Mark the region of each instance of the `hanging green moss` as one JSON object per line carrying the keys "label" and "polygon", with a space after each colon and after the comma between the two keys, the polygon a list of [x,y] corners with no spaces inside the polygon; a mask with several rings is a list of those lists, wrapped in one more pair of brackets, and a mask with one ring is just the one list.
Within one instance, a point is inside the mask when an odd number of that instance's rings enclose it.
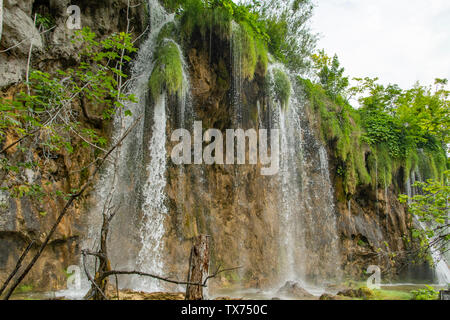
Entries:
{"label": "hanging green moss", "polygon": [[155,99],[160,95],[163,90],[166,90],[169,95],[181,94],[183,83],[183,69],[181,55],[179,49],[175,43],[169,40],[164,40],[155,52],[155,65],[149,80],[149,84],[151,95]]}
{"label": "hanging green moss", "polygon": [[189,0],[181,2],[174,0],[170,1],[166,1],[168,7],[173,8],[182,7],[179,17],[182,35],[185,40],[191,39],[193,35],[198,34],[206,41],[211,41],[211,39],[217,37],[222,40],[230,41],[236,61],[241,65],[236,66],[240,72],[241,77],[246,79],[253,80],[258,63],[263,74],[267,72],[268,58],[268,52],[267,41],[260,35],[255,33],[254,28],[246,20],[234,21],[233,10],[226,6],[217,3],[213,5],[205,1],[199,0]]}
{"label": "hanging green moss", "polygon": [[432,179],[436,179],[442,181],[444,172],[447,170],[447,159],[445,153],[445,151],[441,150],[420,150],[418,153],[418,168],[423,180]]}
{"label": "hanging green moss", "polygon": [[173,39],[178,42],[179,40],[179,30],[176,23],[175,22],[171,22],[166,24],[161,28],[157,38],[157,43],[161,43],[165,39]]}
{"label": "hanging green moss", "polygon": [[405,160],[404,173],[404,182],[405,182],[409,179],[411,172],[412,171],[413,171],[418,167],[419,163],[419,158],[418,151],[416,150],[409,150]]}
{"label": "hanging green moss", "polygon": [[[308,80],[297,78],[298,82],[302,86],[307,97],[311,103],[310,105],[313,113],[319,126],[319,132],[324,143],[334,145],[335,156],[341,164],[338,168],[340,176],[343,176],[343,188],[346,194],[354,194],[360,184],[366,185],[370,184],[374,185],[375,181],[368,172],[366,161],[366,151],[370,151],[366,145],[362,140],[362,135],[361,120],[359,114],[349,106],[342,102],[339,104],[330,100],[323,88],[314,84]],[[390,169],[386,176],[388,180],[391,175]],[[375,163],[373,156],[368,161]]]}
{"label": "hanging green moss", "polygon": [[181,29],[183,33],[183,37],[186,39],[190,39],[193,34],[198,31],[204,39],[212,35],[210,32],[222,39],[228,39],[230,35],[231,23],[233,19],[232,12],[220,6],[209,6],[207,2],[200,0],[186,0],[181,3],[177,4],[183,6],[180,15]]}
{"label": "hanging green moss", "polygon": [[440,149],[434,150],[432,153],[434,161],[436,168],[436,174],[435,179],[437,179],[441,181],[444,181],[444,172],[448,170],[447,161],[448,161],[445,150],[441,148]]}
{"label": "hanging green moss", "polygon": [[357,174],[355,168],[355,161],[354,156],[355,155],[351,154],[347,157],[347,161],[345,162],[344,181],[344,189],[346,194],[354,194],[356,190],[358,183],[358,179]]}
{"label": "hanging green moss", "polygon": [[385,186],[389,186],[392,182],[392,177],[393,169],[395,166],[395,161],[391,157],[389,153],[389,147],[385,144],[380,144],[373,148],[368,161],[369,163],[371,177],[372,183],[371,183],[374,188],[384,188]]}
{"label": "hanging green moss", "polygon": [[279,69],[275,69],[273,72],[273,87],[276,98],[281,104],[283,108],[287,108],[289,100],[291,95],[292,87],[290,80],[287,74],[283,71]]}
{"label": "hanging green moss", "polygon": [[252,27],[245,22],[241,22],[238,24],[234,22],[232,29],[233,36],[232,37],[232,43],[235,59],[238,59],[240,63],[241,77],[249,79],[253,79],[256,69],[259,62],[264,75],[266,73],[268,65],[268,50],[266,44],[259,38],[255,34]]}
{"label": "hanging green moss", "polygon": [[258,63],[260,64],[261,70],[263,75],[266,75],[268,67],[269,59],[268,49],[266,44],[265,43],[265,42],[260,39],[257,38],[255,41],[255,45]]}
{"label": "hanging green moss", "polygon": [[245,24],[241,26],[235,22],[232,27],[232,35],[231,44],[233,52],[234,68],[240,72],[240,77],[244,78],[253,79],[255,71],[257,62],[257,56],[256,52],[255,43],[251,33]]}

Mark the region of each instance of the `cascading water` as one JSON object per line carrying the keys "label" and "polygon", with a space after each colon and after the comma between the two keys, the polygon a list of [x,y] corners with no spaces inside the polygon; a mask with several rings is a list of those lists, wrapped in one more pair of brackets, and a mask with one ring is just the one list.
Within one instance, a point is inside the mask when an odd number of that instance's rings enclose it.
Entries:
{"label": "cascading water", "polygon": [[325,148],[317,139],[306,123],[304,104],[300,99],[298,88],[294,88],[293,93],[286,108],[281,105],[280,101],[276,101],[273,89],[274,70],[278,69],[289,74],[281,64],[270,64],[268,72],[271,102],[269,107],[272,113],[273,126],[280,129],[280,170],[279,174],[280,192],[279,196],[280,204],[280,270],[282,282],[289,280],[299,281],[306,285],[311,282],[317,285],[323,284],[324,280],[338,279],[340,272],[339,245],[336,222],[332,184],[329,177],[328,160]]}
{"label": "cascading water", "polygon": [[[163,251],[164,223],[164,218],[168,211],[165,204],[166,170],[166,94],[161,94],[156,101],[154,111],[154,124],[152,130],[152,137],[149,147],[150,161],[147,168],[148,178],[143,191],[145,198],[142,209],[144,215],[140,232],[142,246],[138,255],[137,264],[138,269],[144,272],[152,272],[158,274],[162,274],[164,265],[162,255]],[[136,286],[139,290],[148,290],[155,291],[160,289],[153,279],[146,278],[138,282]]]}
{"label": "cascading water", "polygon": [[[433,246],[431,246],[430,249],[431,255],[434,263],[436,278],[438,282],[438,284],[443,285],[445,285],[450,284],[450,270],[446,261],[439,250]],[[424,223],[416,218],[414,219],[423,230],[426,230],[426,227]],[[434,241],[430,238],[430,242]]]}
{"label": "cascading water", "polygon": [[231,101],[234,112],[234,124],[238,126],[242,125],[243,119],[243,113],[241,97],[242,96],[243,74],[243,52],[242,43],[239,34],[241,31],[241,27],[236,22],[232,21],[230,31],[231,34],[230,39],[230,53],[231,59],[232,81],[232,97]]}
{"label": "cascading water", "polygon": [[[149,21],[150,30],[147,38],[141,46],[132,68],[132,73],[128,87],[128,93],[137,97],[138,103],[130,103],[125,107],[132,112],[132,117],[123,117],[121,113],[116,116],[114,126],[113,141],[122,135],[125,130],[142,114],[146,116],[126,139],[133,143],[125,143],[119,150],[116,169],[112,165],[107,168],[101,177],[96,192],[97,205],[89,214],[88,223],[90,227],[87,238],[84,242],[84,248],[96,249],[102,218],[102,212],[106,203],[111,204],[118,210],[110,230],[109,254],[112,266],[122,269],[138,269],[148,273],[164,274],[164,239],[165,232],[164,221],[168,211],[165,202],[166,172],[166,126],[167,122],[166,107],[167,97],[164,92],[156,99],[152,110],[149,110],[148,87],[148,79],[154,67],[153,55],[158,43],[158,37],[162,28],[169,23],[174,23],[174,15],[167,13],[157,0],[149,0],[148,4],[150,16]],[[131,276],[121,278],[120,286],[145,291],[155,291],[164,289],[158,281]],[[185,114],[188,110],[189,92],[189,80],[187,74],[185,61],[180,48],[176,43],[183,65],[183,86],[179,101],[179,118],[181,123],[185,123]],[[168,38],[162,41],[173,41]]]}
{"label": "cascading water", "polygon": [[[446,285],[450,283],[450,270],[447,262],[445,258],[438,249],[433,246],[430,247],[431,256],[434,262],[435,272],[438,283],[442,285]],[[416,181],[416,177],[418,177],[418,181],[420,181],[420,172],[413,170],[410,175],[406,182],[406,186],[408,198],[408,205],[411,205],[412,201],[410,198],[415,196],[417,192],[413,186]],[[415,215],[414,220],[418,225],[421,229],[426,230],[427,228],[424,222],[420,221]],[[434,240],[430,238],[431,242]]]}

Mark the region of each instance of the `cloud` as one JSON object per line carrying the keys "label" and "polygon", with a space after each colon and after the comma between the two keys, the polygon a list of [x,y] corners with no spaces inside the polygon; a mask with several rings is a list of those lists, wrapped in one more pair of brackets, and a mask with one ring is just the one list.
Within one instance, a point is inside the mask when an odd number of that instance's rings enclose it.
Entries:
{"label": "cloud", "polygon": [[378,76],[383,83],[396,83],[403,87],[411,87],[417,80],[424,84],[431,84],[436,77],[450,79],[450,1],[446,0],[330,0],[316,0],[316,7],[312,26],[315,31],[321,34],[318,48],[324,48],[327,53],[331,55],[337,53],[342,64],[346,69],[347,74],[353,77],[369,76],[373,77]]}

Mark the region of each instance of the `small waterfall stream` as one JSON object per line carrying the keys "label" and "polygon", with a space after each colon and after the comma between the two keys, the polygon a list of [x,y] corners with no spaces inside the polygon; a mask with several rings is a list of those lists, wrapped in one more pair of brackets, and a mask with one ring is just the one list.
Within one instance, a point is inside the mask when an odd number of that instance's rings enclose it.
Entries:
{"label": "small waterfall stream", "polygon": [[[139,231],[142,245],[138,255],[137,264],[138,270],[143,270],[143,272],[152,272],[158,274],[163,274],[163,267],[164,267],[162,254],[164,251],[163,239],[164,235],[164,219],[168,211],[165,204],[166,170],[166,94],[161,94],[158,98],[155,104],[154,115],[154,124],[152,130],[152,136],[148,151],[151,159],[147,167],[148,177],[143,192],[145,198],[142,209],[144,215],[141,227]],[[146,290],[155,291],[159,289],[154,280],[146,278],[139,281],[136,287],[140,290]]]}
{"label": "small waterfall stream", "polygon": [[[334,203],[333,189],[330,179],[328,165],[328,157],[325,148],[308,126],[304,112],[305,105],[297,88],[293,84],[293,93],[286,108],[273,98],[270,107],[274,126],[280,129],[280,170],[279,174],[280,188],[279,198],[280,202],[280,270],[282,283],[289,280],[297,281],[306,287],[311,284],[322,286],[327,280],[332,281],[340,277],[339,241],[337,233],[336,218]],[[277,68],[289,74],[281,64],[271,64],[268,71],[270,82],[273,77],[273,73]],[[269,94],[274,98],[274,92],[270,90]]]}
{"label": "small waterfall stream", "polygon": [[[432,246],[430,249],[432,258],[434,263],[436,277],[438,284],[445,285],[450,283],[450,270],[447,262],[445,258],[438,249]],[[412,187],[416,181],[421,181],[420,172],[413,170],[410,175],[406,182],[406,189],[408,197],[408,205],[412,204],[411,197],[414,197],[417,193],[416,187]],[[420,221],[415,215],[414,220],[421,229],[426,230],[427,228],[424,222]]]}
{"label": "small waterfall stream", "polygon": [[[165,230],[164,223],[168,210],[165,203],[166,173],[166,148],[167,136],[166,132],[167,118],[166,111],[168,98],[164,92],[157,98],[151,109],[149,108],[148,89],[148,80],[154,66],[153,54],[157,47],[158,34],[166,24],[174,22],[174,14],[168,14],[157,0],[148,0],[150,30],[146,39],[141,46],[136,59],[133,63],[131,81],[128,87],[128,93],[136,95],[138,103],[130,103],[125,107],[132,112],[132,117],[124,117],[121,113],[116,116],[114,124],[113,140],[118,138],[140,115],[145,114],[145,120],[139,124],[127,139],[133,142],[124,144],[120,151],[116,173],[112,165],[107,168],[101,176],[96,194],[97,204],[90,213],[88,219],[89,231],[83,247],[93,249],[97,247],[102,211],[106,203],[111,203],[118,208],[110,233],[109,253],[112,265],[121,269],[138,269],[148,273],[164,274],[164,240]],[[133,276],[121,278],[120,286],[145,291],[157,291],[165,289],[158,281]],[[183,82],[182,95],[178,97],[180,122],[185,123],[185,113],[190,113],[189,100],[189,80],[186,63],[180,48],[177,43],[183,65]],[[169,38],[162,41],[174,41]],[[149,131],[148,124],[152,124]]]}

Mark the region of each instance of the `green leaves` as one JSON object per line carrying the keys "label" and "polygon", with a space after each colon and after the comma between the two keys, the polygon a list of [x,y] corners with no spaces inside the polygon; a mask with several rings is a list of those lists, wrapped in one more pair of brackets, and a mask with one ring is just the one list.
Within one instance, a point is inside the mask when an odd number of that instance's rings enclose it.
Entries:
{"label": "green leaves", "polygon": [[324,50],[320,50],[317,54],[312,55],[312,57],[319,81],[331,99],[335,101],[339,96],[343,96],[347,87],[348,87],[349,83],[348,77],[343,77],[344,69],[340,65],[337,55],[332,58],[327,56]]}
{"label": "green leaves", "polygon": [[363,78],[354,78],[359,83],[350,89],[351,94],[360,94],[359,102],[362,106],[361,111],[367,132],[365,139],[370,144],[385,143],[389,144],[390,153],[395,158],[404,158],[414,150],[419,148],[430,150],[448,149],[445,146],[449,143],[450,131],[450,106],[448,98],[448,92],[444,89],[445,79],[438,79],[438,88],[433,92],[431,87],[426,87],[416,84],[412,89],[403,90],[396,85],[383,86],[377,83],[378,79]]}
{"label": "green leaves", "polygon": [[274,70],[273,75],[274,89],[276,97],[280,102],[282,106],[286,109],[288,106],[290,95],[291,97],[292,86],[289,78],[285,72],[279,69],[275,69],[277,70]]}
{"label": "green leaves", "polygon": [[426,284],[424,289],[415,290],[410,292],[413,294],[413,300],[437,300],[439,295],[439,292],[437,291],[432,287]]}
{"label": "green leaves", "polygon": [[447,222],[450,209],[450,187],[448,183],[450,176],[450,171],[445,171],[443,182],[429,179],[427,182],[417,182],[412,186],[420,190],[420,194],[410,197],[402,194],[399,198],[400,203],[408,204],[408,211],[414,215],[423,223],[424,229],[421,228],[412,230],[412,237],[420,240],[424,255],[428,250],[430,245],[435,247],[435,249],[444,251],[448,249],[450,237],[450,227]]}
{"label": "green leaves", "polygon": [[[62,190],[45,191],[40,183],[31,183],[27,177],[27,169],[37,171],[49,159],[78,152],[82,148],[93,148],[99,153],[108,143],[99,130],[86,122],[79,121],[81,110],[85,117],[89,117],[86,109],[93,105],[100,109],[105,119],[109,119],[118,111],[129,117],[131,110],[122,110],[126,102],[136,102],[136,96],[125,94],[122,89],[128,77],[123,70],[127,62],[131,61],[131,56],[135,51],[131,34],[123,33],[112,34],[101,41],[97,41],[97,35],[87,27],[77,33],[73,41],[79,43],[80,47],[81,62],[74,67],[55,71],[51,73],[38,70],[30,70],[29,81],[25,86],[17,87],[22,90],[6,98],[0,98],[0,143],[4,143],[6,139],[20,142],[8,151],[15,154],[13,158],[8,155],[0,155],[0,169],[4,174],[6,187],[1,190],[8,191],[11,197],[29,197],[40,200],[50,193],[57,196],[68,197]],[[31,156],[39,159],[39,164],[32,162],[19,162]],[[47,23],[43,19],[37,19],[42,24]]]}

